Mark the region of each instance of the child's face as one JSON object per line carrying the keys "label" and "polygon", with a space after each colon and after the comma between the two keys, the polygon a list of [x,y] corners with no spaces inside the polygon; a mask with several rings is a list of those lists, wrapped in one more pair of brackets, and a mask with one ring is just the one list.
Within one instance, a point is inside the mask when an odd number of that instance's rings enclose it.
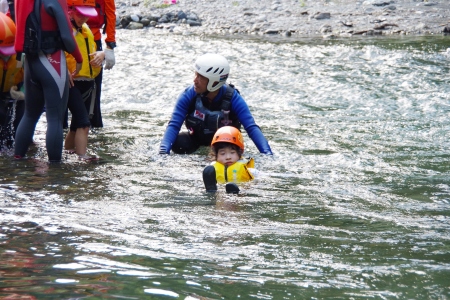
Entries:
{"label": "child's face", "polygon": [[227,146],[218,150],[217,155],[217,161],[222,164],[228,166],[233,164],[240,159],[239,155],[237,151],[231,147]]}
{"label": "child's face", "polygon": [[85,16],[81,14],[74,8],[68,12],[70,16],[74,21],[78,27],[80,27],[85,23],[88,21],[89,17]]}

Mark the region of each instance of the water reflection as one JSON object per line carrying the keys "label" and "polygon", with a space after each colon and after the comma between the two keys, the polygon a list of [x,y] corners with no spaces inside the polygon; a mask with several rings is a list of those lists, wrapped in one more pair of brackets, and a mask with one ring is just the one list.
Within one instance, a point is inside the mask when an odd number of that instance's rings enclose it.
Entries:
{"label": "water reflection", "polygon": [[[334,40],[330,41],[300,40],[217,39],[189,36],[161,35],[145,31],[118,31],[117,64],[112,72],[106,72],[104,98],[105,128],[92,133],[90,149],[103,159],[95,163],[80,162],[65,154],[64,164],[47,165],[44,146],[45,120],[39,124],[29,161],[12,161],[7,154],[0,156],[1,177],[0,188],[0,271],[7,280],[0,284],[0,296],[19,295],[45,299],[59,295],[63,298],[85,297],[210,299],[229,298],[285,299],[324,298],[441,298],[448,294],[449,171],[448,112],[449,88],[445,80],[448,70],[447,40],[443,38]],[[265,174],[260,179],[244,186],[242,195],[226,195],[222,188],[217,195],[205,194],[200,172],[207,163],[205,148],[190,156],[158,156],[158,147],[177,95],[192,81],[191,63],[198,55],[209,51],[223,53],[231,62],[231,80],[247,100],[256,120],[269,140],[275,156],[271,158],[260,155],[251,142],[245,151],[256,158],[256,167]]]}

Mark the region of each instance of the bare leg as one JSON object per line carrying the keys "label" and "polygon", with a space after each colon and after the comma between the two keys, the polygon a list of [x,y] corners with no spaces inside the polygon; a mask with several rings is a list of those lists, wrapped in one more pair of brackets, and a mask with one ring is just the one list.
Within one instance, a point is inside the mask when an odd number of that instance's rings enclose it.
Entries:
{"label": "bare leg", "polygon": [[75,147],[76,153],[80,156],[85,156],[87,151],[87,145],[88,139],[89,127],[84,127],[86,128],[78,128],[75,135]]}
{"label": "bare leg", "polygon": [[64,145],[64,149],[67,150],[71,151],[75,150],[75,132],[73,131],[69,131],[66,136]]}

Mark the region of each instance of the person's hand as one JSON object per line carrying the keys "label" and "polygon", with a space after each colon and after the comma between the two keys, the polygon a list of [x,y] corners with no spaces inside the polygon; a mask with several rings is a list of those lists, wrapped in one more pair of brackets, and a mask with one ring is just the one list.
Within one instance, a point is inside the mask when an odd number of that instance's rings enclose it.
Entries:
{"label": "person's hand", "polygon": [[25,94],[21,91],[19,91],[17,86],[12,86],[10,90],[11,99],[12,98],[16,100],[25,100]]}
{"label": "person's hand", "polygon": [[95,67],[101,67],[105,58],[105,52],[103,51],[99,51],[89,54],[92,57],[90,61],[90,64]]}
{"label": "person's hand", "polygon": [[106,62],[104,67],[107,71],[108,70],[112,69],[115,64],[115,59],[114,50],[112,49],[107,49],[109,48],[105,49],[105,58]]}
{"label": "person's hand", "polygon": [[77,61],[76,66],[76,68],[72,74],[71,73],[72,77],[74,77],[78,74],[82,67],[82,63],[78,63]]}

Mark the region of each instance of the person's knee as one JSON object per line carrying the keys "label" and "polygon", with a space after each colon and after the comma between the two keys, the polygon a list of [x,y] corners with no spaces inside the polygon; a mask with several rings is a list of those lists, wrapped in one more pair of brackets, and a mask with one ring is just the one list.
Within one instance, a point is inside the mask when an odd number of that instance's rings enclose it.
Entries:
{"label": "person's knee", "polygon": [[185,132],[178,134],[177,138],[172,147],[172,151],[175,153],[180,154],[190,154],[194,152],[198,149],[199,146],[191,136],[189,133]]}

